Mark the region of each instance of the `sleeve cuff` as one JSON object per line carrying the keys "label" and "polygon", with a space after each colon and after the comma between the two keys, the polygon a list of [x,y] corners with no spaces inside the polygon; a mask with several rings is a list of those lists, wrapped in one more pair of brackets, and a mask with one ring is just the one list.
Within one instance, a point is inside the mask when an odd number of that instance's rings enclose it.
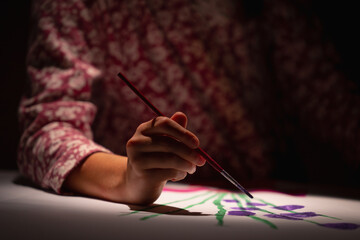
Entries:
{"label": "sleeve cuff", "polygon": [[57,193],[62,193],[62,186],[66,178],[70,172],[87,158],[87,157],[96,152],[104,152],[111,153],[111,151],[103,147],[84,137],[80,139],[75,139],[67,143],[68,146],[71,145],[71,147],[66,149],[66,150],[61,156],[53,165],[49,170],[41,182],[41,186],[45,188],[49,188],[53,189]]}

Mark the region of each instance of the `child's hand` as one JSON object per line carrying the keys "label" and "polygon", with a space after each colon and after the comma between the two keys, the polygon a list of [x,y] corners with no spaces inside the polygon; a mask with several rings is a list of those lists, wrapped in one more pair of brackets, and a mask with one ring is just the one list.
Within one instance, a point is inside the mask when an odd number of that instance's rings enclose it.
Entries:
{"label": "child's hand", "polygon": [[177,181],[184,179],[188,173],[192,174],[196,171],[196,166],[204,166],[205,160],[199,155],[195,149],[199,147],[199,139],[192,133],[186,129],[187,119],[185,114],[179,112],[174,114],[171,118],[163,117],[158,117],[139,126],[133,136],[128,142],[126,146],[128,158],[127,168],[125,181],[126,181],[127,196],[129,202],[142,204],[151,203],[157,199],[161,193],[163,187],[168,180]]}
{"label": "child's hand", "polygon": [[196,166],[201,166],[205,164],[205,160],[194,150],[199,147],[199,141],[197,137],[185,128],[187,120],[186,116],[182,113],[175,113],[171,118],[159,117],[140,125],[133,136],[126,145],[128,157],[113,154],[98,152],[90,155],[80,164],[70,172],[64,183],[63,188],[80,194],[91,196],[116,202],[135,204],[148,204],[154,202],[160,195],[163,187],[168,180],[178,181],[186,177],[187,173],[194,174]]}

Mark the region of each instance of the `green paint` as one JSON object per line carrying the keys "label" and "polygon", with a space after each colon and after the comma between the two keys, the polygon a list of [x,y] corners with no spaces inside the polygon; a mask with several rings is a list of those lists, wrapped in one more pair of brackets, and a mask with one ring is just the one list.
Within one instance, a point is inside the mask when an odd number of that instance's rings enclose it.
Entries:
{"label": "green paint", "polygon": [[172,210],[174,211],[169,211],[164,213],[160,213],[147,216],[140,219],[141,220],[145,220],[158,216],[166,214],[171,214],[188,209],[195,206],[203,204],[212,198],[213,198],[219,194],[216,194],[218,193],[214,194],[209,197],[198,203],[193,204],[189,205],[182,209]]}
{"label": "green paint", "polygon": [[274,229],[278,229],[276,225],[269,221],[265,219],[259,217],[253,216],[247,216],[255,220],[262,222],[266,224],[270,227]]}
{"label": "green paint", "polygon": [[138,210],[132,211],[132,212],[119,215],[120,216],[126,216],[137,213],[149,210],[160,207],[164,206],[168,206],[168,205],[176,203],[190,200],[203,196],[209,195],[211,193],[209,190],[208,192],[200,194],[187,198],[166,203],[153,206],[151,206]]}
{"label": "green paint", "polygon": [[320,223],[314,221],[308,220],[303,220],[303,221],[315,224],[319,225]]}
{"label": "green paint", "polygon": [[[257,198],[255,198],[256,200],[261,201],[261,202],[270,206],[276,207],[277,206],[273,204],[265,201],[261,199]],[[287,210],[290,211],[292,210]]]}
{"label": "green paint", "polygon": [[339,220],[343,220],[339,218],[338,218],[325,215],[321,214],[319,214],[319,216],[326,217],[332,219]]}
{"label": "green paint", "polygon": [[[217,207],[218,211],[215,215],[217,220],[217,225],[221,226],[225,225],[223,220],[225,215],[227,211],[221,203],[222,199],[228,194],[226,193],[216,193],[197,203],[189,205],[184,208],[174,210],[163,213],[154,214],[142,218],[139,220],[146,220],[158,216],[166,214],[171,214],[191,208],[195,206],[203,204],[214,197],[219,196],[212,203]],[[207,192],[200,194],[187,198],[166,203],[153,206],[146,207],[140,210],[136,210],[129,213],[118,215],[121,216],[125,216],[149,210],[160,207],[167,206],[171,204],[188,201],[189,200],[195,199],[199,197],[206,196],[212,193],[211,191],[207,191]],[[248,198],[243,194],[237,194],[231,193],[232,198],[235,200],[239,200],[237,204],[239,208],[247,207],[242,204],[241,199],[248,203],[250,202]],[[269,221],[265,219],[255,216],[247,216],[254,220],[259,221],[266,224],[270,227],[274,229],[279,229],[276,225]],[[255,198],[256,200],[273,207],[277,206],[264,200],[263,199]],[[260,211],[270,214],[276,214],[264,209],[262,209],[256,206]],[[342,220],[338,218],[325,215],[319,214],[319,216],[325,217],[338,220]],[[321,224],[314,221],[303,219],[303,221],[318,225]],[[296,211],[290,210],[283,210],[292,213],[297,213]]]}
{"label": "green paint", "polygon": [[[266,224],[270,227],[274,229],[278,229],[276,225],[269,221],[265,219],[255,216],[247,216],[254,220],[262,222]],[[241,194],[238,194],[239,198],[239,200],[241,201],[237,202],[238,207],[243,207],[242,203],[240,198],[244,199],[246,202],[250,202],[249,201],[246,197]],[[259,208],[260,211],[266,212],[271,214],[275,214],[273,213]],[[237,199],[235,195],[236,194],[232,194],[233,199],[236,200],[238,200]]]}
{"label": "green paint", "polygon": [[223,194],[219,194],[218,198],[213,201],[213,204],[218,207],[218,211],[215,215],[218,222],[217,225],[222,226],[223,224],[223,220],[224,216],[226,213],[226,211],[223,205],[221,204],[221,200],[228,194],[226,193],[221,193]]}
{"label": "green paint", "polygon": [[240,208],[244,206],[242,205],[241,200],[241,199],[237,199],[234,193],[231,194],[231,195],[234,201],[235,200],[240,200],[239,202],[237,202],[238,207],[240,207]]}

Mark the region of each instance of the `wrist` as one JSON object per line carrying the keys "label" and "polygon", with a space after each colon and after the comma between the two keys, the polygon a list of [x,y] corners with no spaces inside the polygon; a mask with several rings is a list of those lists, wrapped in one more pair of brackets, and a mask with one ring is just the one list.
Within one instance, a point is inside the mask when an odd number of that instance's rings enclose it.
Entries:
{"label": "wrist", "polygon": [[72,171],[64,182],[64,187],[76,193],[89,196],[103,199],[111,201],[122,202],[125,196],[125,178],[127,163],[127,157],[107,153],[97,152],[86,158],[82,164],[81,164]]}

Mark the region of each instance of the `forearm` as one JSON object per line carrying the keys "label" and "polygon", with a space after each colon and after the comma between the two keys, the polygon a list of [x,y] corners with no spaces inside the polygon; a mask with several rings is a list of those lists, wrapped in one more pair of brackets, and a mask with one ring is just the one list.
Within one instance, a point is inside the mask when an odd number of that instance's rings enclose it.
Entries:
{"label": "forearm", "polygon": [[127,158],[123,156],[106,153],[98,152],[91,155],[80,165],[71,172],[66,179],[63,185],[64,189],[77,193],[106,200],[118,202],[128,202],[126,190],[126,180]]}

